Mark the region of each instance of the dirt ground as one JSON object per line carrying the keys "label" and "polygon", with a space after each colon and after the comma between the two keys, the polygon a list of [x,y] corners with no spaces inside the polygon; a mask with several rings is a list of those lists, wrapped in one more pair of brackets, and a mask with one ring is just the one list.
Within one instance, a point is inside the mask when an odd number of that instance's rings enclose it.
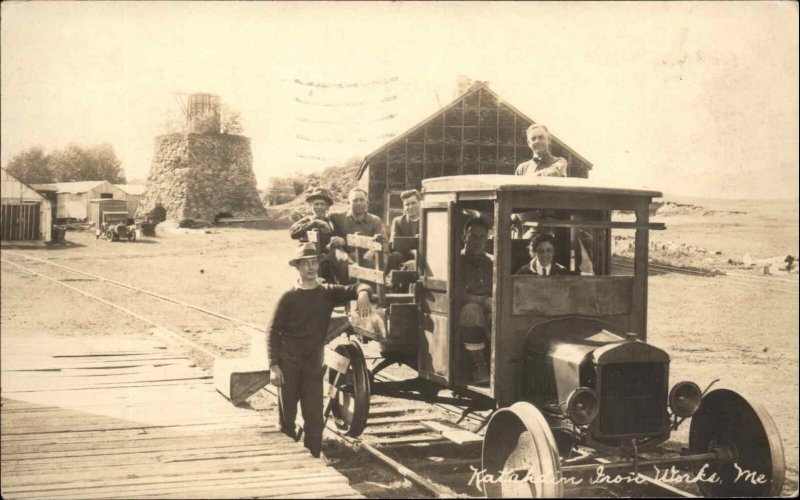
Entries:
{"label": "dirt ground", "polygon": [[[719,377],[718,385],[756,396],[767,407],[781,433],[787,464],[787,493],[798,488],[798,298],[796,273],[793,287],[785,292],[740,285],[724,277],[702,278],[679,275],[651,276],[649,291],[649,341],[671,354],[671,384],[688,378],[704,388]],[[97,240],[89,233],[67,232],[68,245],[58,248],[12,251],[50,260],[189,302],[258,325],[266,324],[278,295],[292,283],[296,275],[286,262],[294,247],[285,230],[218,229],[214,230],[177,230],[131,243]],[[4,264],[2,268],[1,338],[36,332],[79,338],[94,335],[147,336],[151,328],[137,320],[55,284],[22,273]],[[766,221],[756,216],[740,218],[735,225],[726,225],[731,215],[721,215],[705,223],[722,224],[720,231],[703,231],[694,219],[671,217],[665,237],[701,242],[706,248],[749,249],[754,258],[772,257],[797,246],[797,209],[785,216]],[[226,357],[245,356],[250,348],[250,335],[239,328],[142,295],[119,291],[108,297],[145,316],[156,318],[165,326],[182,333]],[[687,443],[687,424],[672,439],[677,443]],[[738,248],[732,240],[748,242]],[[770,240],[770,231],[781,233]],[[75,283],[83,288],[92,283]]]}

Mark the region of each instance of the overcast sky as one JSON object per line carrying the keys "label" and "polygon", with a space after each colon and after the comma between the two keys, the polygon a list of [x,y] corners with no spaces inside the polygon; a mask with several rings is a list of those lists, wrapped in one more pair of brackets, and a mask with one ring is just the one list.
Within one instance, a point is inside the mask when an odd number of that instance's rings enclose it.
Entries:
{"label": "overcast sky", "polygon": [[[261,187],[270,176],[313,171],[340,158],[367,154],[385,142],[386,133],[402,132],[452,100],[458,74],[489,82],[501,97],[549,129],[593,164],[592,179],[621,179],[670,193],[694,196],[798,198],[798,6],[797,2],[575,3],[249,3],[2,2],[2,164],[24,148],[41,144],[47,151],[73,142],[83,145],[111,142],[122,160],[128,179],[147,179],[155,136],[163,132],[165,122],[182,114],[174,93],[211,92],[242,113],[245,134],[252,139],[254,170]],[[340,90],[298,85],[295,80],[339,84],[381,81],[397,77],[396,81]],[[325,103],[374,103],[356,106],[321,106]],[[311,124],[307,120],[336,122],[328,127]],[[374,121],[374,117],[398,115],[392,120]]]}

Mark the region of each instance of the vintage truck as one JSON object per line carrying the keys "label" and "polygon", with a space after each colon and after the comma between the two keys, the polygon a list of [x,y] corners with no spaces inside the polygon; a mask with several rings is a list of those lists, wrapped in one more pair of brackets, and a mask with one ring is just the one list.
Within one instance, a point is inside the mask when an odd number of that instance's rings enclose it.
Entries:
{"label": "vintage truck", "polygon": [[[772,418],[759,403],[728,389],[702,389],[692,381],[670,381],[670,354],[647,342],[648,263],[649,231],[665,229],[663,224],[650,222],[650,203],[660,192],[599,184],[576,178],[532,178],[497,175],[466,175],[423,180],[420,238],[394,243],[417,249],[417,271],[385,271],[380,257],[370,269],[358,262],[350,267],[350,276],[373,284],[377,290],[376,314],[365,322],[351,316],[350,341],[336,346],[338,372],[331,370],[332,413],[339,430],[357,437],[368,423],[370,391],[379,384],[374,375],[392,363],[402,363],[418,371],[420,391],[435,400],[438,389],[446,388],[494,411],[487,419],[482,451],[483,471],[506,479],[486,484],[488,497],[560,496],[565,478],[590,473],[597,466],[574,458],[578,448],[619,459],[605,467],[608,473],[625,474],[673,466],[702,473],[716,480],[698,482],[703,493],[710,496],[773,496],[781,493],[785,470],[782,442]],[[493,260],[488,385],[473,385],[458,323],[463,300],[462,233],[466,221],[477,213],[493,222],[487,250]],[[569,276],[517,275],[513,272],[528,261],[528,238],[538,232],[550,232],[557,242],[554,260],[570,270]],[[660,446],[690,418],[689,439],[683,453],[666,453]],[[385,243],[364,236],[350,235],[347,243],[364,251],[387,252]],[[377,341],[384,360],[368,370],[361,345]],[[633,262],[626,267],[616,265],[611,253],[621,237]],[[745,481],[740,474],[742,470],[750,472]]]}
{"label": "vintage truck", "polygon": [[102,212],[98,237],[102,235],[107,241],[113,241],[124,240],[132,242],[136,240],[135,226],[129,218],[128,212]]}

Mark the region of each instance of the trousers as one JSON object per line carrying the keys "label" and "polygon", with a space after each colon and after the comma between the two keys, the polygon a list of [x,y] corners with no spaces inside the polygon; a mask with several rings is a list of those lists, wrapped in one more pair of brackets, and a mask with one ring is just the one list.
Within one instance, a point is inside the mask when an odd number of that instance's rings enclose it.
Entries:
{"label": "trousers", "polygon": [[284,375],[284,383],[279,390],[279,417],[281,430],[288,435],[295,437],[295,423],[299,401],[304,422],[304,444],[315,458],[320,456],[324,423],[323,416],[323,380],[324,372],[323,361],[324,357],[322,348],[309,349],[295,342],[285,340],[279,361],[279,365]]}

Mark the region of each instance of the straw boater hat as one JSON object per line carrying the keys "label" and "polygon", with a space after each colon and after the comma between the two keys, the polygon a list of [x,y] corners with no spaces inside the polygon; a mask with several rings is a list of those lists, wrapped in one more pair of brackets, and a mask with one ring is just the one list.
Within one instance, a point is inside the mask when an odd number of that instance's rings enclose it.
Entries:
{"label": "straw boater hat", "polygon": [[312,201],[316,199],[321,199],[325,201],[330,205],[332,205],[333,201],[330,193],[327,189],[319,187],[314,187],[306,196],[305,201],[310,203]]}
{"label": "straw boater hat", "polygon": [[321,261],[326,256],[318,254],[316,244],[312,242],[308,242],[306,243],[302,243],[296,247],[294,256],[289,261],[289,266],[295,266],[296,263],[301,260],[305,260],[313,258],[317,258]]}

